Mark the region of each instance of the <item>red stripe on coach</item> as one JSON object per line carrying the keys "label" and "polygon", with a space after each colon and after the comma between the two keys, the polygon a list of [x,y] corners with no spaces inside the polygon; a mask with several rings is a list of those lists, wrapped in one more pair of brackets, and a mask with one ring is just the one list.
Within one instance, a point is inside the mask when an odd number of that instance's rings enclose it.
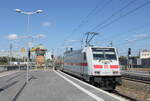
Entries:
{"label": "red stripe on coach", "polygon": [[81,66],[87,66],[89,64],[85,63],[81,63]]}
{"label": "red stripe on coach", "polygon": [[88,64],[86,63],[65,63],[66,65],[77,66],[88,66]]}

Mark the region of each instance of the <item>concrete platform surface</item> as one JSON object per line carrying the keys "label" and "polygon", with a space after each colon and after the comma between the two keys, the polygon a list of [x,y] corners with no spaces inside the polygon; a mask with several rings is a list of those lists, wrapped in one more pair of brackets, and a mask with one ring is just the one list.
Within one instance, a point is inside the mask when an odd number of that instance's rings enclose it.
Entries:
{"label": "concrete platform surface", "polygon": [[106,94],[84,84],[63,74],[63,73],[55,71],[38,71],[32,73],[33,77],[30,82],[29,82],[21,93],[17,100],[18,101],[120,101],[118,100],[122,101],[125,99],[117,99],[114,97]]}
{"label": "concrete platform surface", "polygon": [[26,79],[26,71],[21,71],[2,77],[0,77],[0,101],[126,101],[126,100],[115,95],[111,94],[93,86],[86,83],[77,79],[62,72],[58,71],[54,71],[50,70],[46,71],[42,70],[38,70],[36,71],[30,71],[29,76],[30,80],[29,83],[25,83]]}

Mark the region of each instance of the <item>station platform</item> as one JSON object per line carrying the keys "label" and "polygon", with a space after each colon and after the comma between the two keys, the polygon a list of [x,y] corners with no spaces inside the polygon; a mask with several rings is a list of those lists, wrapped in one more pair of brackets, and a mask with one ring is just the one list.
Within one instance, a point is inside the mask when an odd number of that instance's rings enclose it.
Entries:
{"label": "station platform", "polygon": [[[25,71],[23,72],[13,74],[14,80],[17,81],[13,86],[9,88],[10,92],[8,90],[8,89],[2,91],[0,91],[0,101],[127,101],[127,100],[118,96],[107,92],[88,84],[75,78],[68,75],[60,71],[55,71],[51,70],[47,71],[42,70],[38,70],[36,71],[31,71],[30,74],[30,79],[29,83],[25,83]],[[17,93],[13,95],[11,99],[11,96],[10,99],[6,99],[5,96],[7,97],[9,95],[14,93],[10,93],[12,89],[14,89],[14,87],[19,89],[15,90],[12,90],[16,92]],[[1,81],[5,81],[6,77],[4,78],[0,78]],[[11,83],[12,81],[10,77]],[[7,94],[8,91],[9,92],[8,95]],[[17,78],[14,77],[16,76]]]}

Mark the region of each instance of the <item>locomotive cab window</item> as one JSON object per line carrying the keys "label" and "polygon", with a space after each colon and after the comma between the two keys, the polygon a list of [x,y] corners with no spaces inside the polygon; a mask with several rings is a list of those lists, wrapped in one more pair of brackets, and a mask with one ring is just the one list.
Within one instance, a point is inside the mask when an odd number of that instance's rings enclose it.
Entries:
{"label": "locomotive cab window", "polygon": [[94,60],[103,60],[104,59],[104,55],[103,52],[93,52],[93,56]]}
{"label": "locomotive cab window", "polygon": [[116,60],[117,59],[116,55],[115,50],[114,48],[92,48],[93,55],[93,59],[96,60]]}
{"label": "locomotive cab window", "polygon": [[115,52],[105,52],[105,58],[108,59],[112,60],[116,60],[116,56]]}

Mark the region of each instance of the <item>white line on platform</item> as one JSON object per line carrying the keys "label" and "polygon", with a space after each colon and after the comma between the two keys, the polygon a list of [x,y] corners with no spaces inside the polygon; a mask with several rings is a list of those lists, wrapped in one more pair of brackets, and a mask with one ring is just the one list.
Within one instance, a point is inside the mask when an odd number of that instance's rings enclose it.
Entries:
{"label": "white line on platform", "polygon": [[82,81],[71,76],[60,71],[58,71],[65,75],[71,78],[80,82],[81,83],[93,88],[105,94],[107,94],[107,95],[112,97],[120,101],[130,101],[128,100],[127,100],[118,96],[107,92],[94,86]]}
{"label": "white line on platform", "polygon": [[8,71],[10,72],[5,72],[2,74],[0,76],[1,77],[7,76],[18,72],[20,71],[10,71],[12,72]]}
{"label": "white line on platform", "polygon": [[104,100],[92,93],[85,89],[79,85],[70,80],[62,75],[56,71],[53,71],[56,73],[64,79],[73,85],[77,88],[79,89],[91,97],[97,101],[104,101]]}

